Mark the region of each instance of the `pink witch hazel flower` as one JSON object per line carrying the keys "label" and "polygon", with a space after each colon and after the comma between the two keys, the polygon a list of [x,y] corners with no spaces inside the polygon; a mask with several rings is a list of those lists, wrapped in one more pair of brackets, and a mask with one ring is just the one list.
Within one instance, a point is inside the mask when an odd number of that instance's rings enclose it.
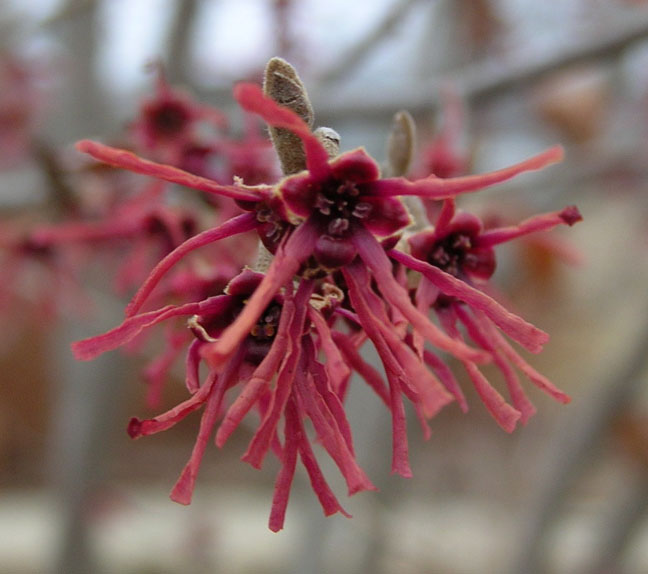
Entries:
{"label": "pink witch hazel flower", "polygon": [[[560,211],[534,216],[516,225],[485,230],[481,221],[474,215],[456,210],[454,199],[446,199],[433,229],[423,231],[408,237],[411,256],[398,250],[389,250],[388,255],[397,262],[422,275],[414,296],[417,308],[423,312],[434,311],[445,331],[458,340],[465,339],[457,325],[462,325],[470,339],[491,355],[496,366],[504,377],[513,406],[509,405],[487,380],[474,362],[462,360],[467,371],[482,401],[500,426],[508,432],[513,431],[519,418],[524,424],[536,411],[524,393],[514,368],[519,369],[533,384],[563,404],[569,402],[569,397],[529,365],[502,336],[498,327],[506,332],[500,311],[492,308],[493,300],[481,290],[496,269],[494,246],[533,233],[547,231],[561,224],[572,225],[582,219],[577,207],[569,206]],[[467,412],[466,400],[452,374],[434,353],[423,348],[422,341],[415,338],[413,345],[429,366],[445,379],[462,409]]]}
{"label": "pink witch hazel flower", "polygon": [[[498,348],[470,335],[477,348],[470,345],[441,319],[440,325],[429,317],[429,308],[413,300],[395,261],[428,277],[430,264],[393,247],[413,220],[402,198],[407,196],[450,201],[457,195],[473,192],[561,160],[563,151],[557,146],[511,167],[480,175],[443,179],[433,175],[412,182],[402,177],[381,178],[378,164],[361,148],[337,155],[336,133],[324,128],[311,131],[312,111],[296,71],[281,59],[272,59],[266,71],[266,93],[257,84],[237,84],[233,94],[244,110],[258,115],[268,124],[286,176],[275,184],[248,185],[236,178],[230,186],[167,165],[145,160],[129,152],[88,141],[80,142],[77,148],[106,163],[236,201],[247,212],[190,238],[160,261],[128,305],[124,323],[107,333],[73,344],[78,359],[89,359],[126,343],[150,327],[178,317],[191,316],[188,324],[195,337],[187,353],[187,389],[191,396],[186,401],[154,419],[132,421],[128,431],[135,437],[165,430],[198,408],[203,409],[199,434],[194,450],[171,495],[175,501],[189,504],[201,460],[219,419],[215,442],[221,447],[254,406],[260,422],[243,459],[258,468],[271,450],[281,463],[271,510],[270,529],[281,529],[298,457],[303,463],[326,514],[343,511],[322,476],[303,424],[309,418],[319,442],[335,462],[346,481],[349,494],[375,488],[357,464],[343,402],[351,371],[356,371],[390,409],[393,433],[392,471],[407,477],[413,475],[409,466],[404,397],[411,402],[423,423],[460,394],[448,367],[435,352],[445,352],[459,359],[469,372],[494,359]],[[231,281],[224,295],[148,311],[142,310],[171,268],[196,249],[254,229],[266,251],[256,271],[246,269]],[[538,352],[549,336],[511,312],[463,277],[433,267],[441,275],[434,280],[440,294],[464,302],[496,327],[531,352]],[[361,358],[358,349],[369,338],[378,351],[387,380]],[[205,381],[198,381],[198,366],[204,360],[209,370]],[[240,384],[239,394],[226,406],[226,393]],[[486,251],[498,241],[492,238],[483,246]],[[502,240],[513,232],[499,231]]]}

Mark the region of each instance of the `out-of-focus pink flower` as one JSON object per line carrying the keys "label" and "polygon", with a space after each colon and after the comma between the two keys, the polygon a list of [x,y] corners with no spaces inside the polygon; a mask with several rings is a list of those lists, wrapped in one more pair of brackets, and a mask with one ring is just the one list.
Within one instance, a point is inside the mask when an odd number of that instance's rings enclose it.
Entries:
{"label": "out-of-focus pink flower", "polygon": [[441,93],[441,110],[442,120],[441,127],[431,139],[423,145],[415,169],[415,174],[419,177],[424,177],[432,173],[441,178],[457,177],[466,173],[469,161],[467,152],[461,146],[461,138],[464,127],[466,111],[460,97],[454,88],[447,86]]}
{"label": "out-of-focus pink flower", "polygon": [[[41,227],[31,222],[14,222],[0,226],[0,264],[2,271],[0,278],[0,312],[6,312],[10,309],[11,303],[17,299],[25,299],[37,308],[45,321],[53,319],[59,312],[72,310],[82,313],[90,308],[90,301],[81,288],[78,272],[83,255],[74,249],[62,248],[41,241],[36,232]],[[29,227],[35,228],[30,232]]]}
{"label": "out-of-focus pink flower", "polygon": [[149,152],[153,152],[158,159],[174,165],[185,165],[196,158],[196,151],[202,143],[198,133],[199,124],[203,121],[221,129],[227,128],[227,119],[225,115],[213,107],[204,106],[194,101],[188,93],[168,85],[161,68],[157,74],[156,94],[142,102],[139,118],[130,126],[137,144]]}
{"label": "out-of-focus pink flower", "polygon": [[[155,182],[139,195],[119,206],[114,212],[96,220],[80,220],[63,223],[40,226],[32,231],[33,240],[42,246],[75,245],[92,249],[102,247],[104,252],[109,253],[120,252],[122,261],[118,268],[115,279],[115,289],[119,294],[140,284],[146,276],[147,272],[159,258],[163,257],[196,233],[198,224],[193,212],[165,205],[159,198],[164,186],[159,182]],[[128,245],[128,252],[123,256],[123,246]]]}
{"label": "out-of-focus pink flower", "polygon": [[44,99],[39,80],[42,74],[34,65],[9,52],[0,54],[0,168],[11,165],[23,159],[31,150],[35,127],[37,119],[43,108]]}

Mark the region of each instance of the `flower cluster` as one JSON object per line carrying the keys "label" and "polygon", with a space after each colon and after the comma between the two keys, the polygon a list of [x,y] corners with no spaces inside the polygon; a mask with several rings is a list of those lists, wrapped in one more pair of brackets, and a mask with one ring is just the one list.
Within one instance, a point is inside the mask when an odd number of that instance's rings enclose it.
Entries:
{"label": "flower cluster", "polygon": [[[166,412],[151,419],[132,419],[127,430],[133,438],[164,431],[194,411],[202,410],[200,430],[190,458],[170,496],[177,502],[189,504],[201,461],[212,435],[220,448],[254,408],[258,413],[258,425],[242,459],[259,469],[271,450],[281,463],[272,504],[270,529],[281,530],[298,458],[302,462],[326,515],[344,511],[324,479],[303,421],[310,419],[317,441],[340,469],[350,494],[375,488],[358,464],[343,401],[355,372],[385,404],[391,416],[393,434],[392,471],[410,477],[405,406],[410,402],[428,434],[428,420],[455,399],[465,412],[467,401],[446,359],[453,356],[462,364],[485,405],[500,426],[510,432],[535,411],[523,390],[519,373],[562,403],[570,399],[517,354],[509,339],[536,354],[548,340],[547,334],[509,311],[490,295],[487,283],[495,269],[495,245],[581,219],[575,206],[533,217],[515,226],[485,229],[478,217],[457,210],[454,199],[560,161],[563,151],[557,146],[513,166],[480,175],[444,178],[432,175],[413,180],[400,176],[383,178],[376,161],[360,148],[337,155],[298,113],[276,101],[255,84],[237,84],[233,95],[243,109],[262,118],[272,129],[294,134],[306,168],[276,181],[246,175],[226,184],[203,171],[190,173],[171,147],[186,149],[187,130],[176,125],[191,119],[182,100],[163,90],[155,105],[148,104],[138,130],[144,142],[152,142],[151,125],[180,131],[162,147],[173,162],[161,163],[98,142],[82,141],[76,147],[105,164],[196,190],[237,207],[230,218],[218,223],[173,244],[153,269],[127,306],[125,321],[110,332],[73,344],[75,355],[83,361],[130,343],[157,324],[167,323],[171,350],[159,358],[165,366],[186,347],[185,376],[188,399]],[[227,269],[221,273],[181,275],[182,264],[227,238],[248,236],[255,232],[262,254],[251,268],[225,255],[225,266],[217,250],[200,260],[211,269]],[[436,219],[415,234],[410,232],[412,217],[404,198],[418,198],[438,204]],[[503,375],[511,404],[487,380],[479,368],[492,361]],[[249,174],[261,143],[254,139],[254,145],[238,147],[240,167]],[[361,348],[370,339],[382,362],[382,372],[362,358]],[[172,303],[160,306],[171,292]]]}

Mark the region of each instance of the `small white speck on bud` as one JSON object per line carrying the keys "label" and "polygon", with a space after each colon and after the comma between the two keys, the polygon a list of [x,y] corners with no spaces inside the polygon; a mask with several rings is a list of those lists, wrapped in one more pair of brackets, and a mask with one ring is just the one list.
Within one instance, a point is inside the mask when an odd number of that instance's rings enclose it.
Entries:
{"label": "small white speck on bud", "polygon": [[318,127],[313,133],[323,145],[328,154],[329,158],[335,158],[339,153],[341,139],[339,134],[331,128],[327,127]]}

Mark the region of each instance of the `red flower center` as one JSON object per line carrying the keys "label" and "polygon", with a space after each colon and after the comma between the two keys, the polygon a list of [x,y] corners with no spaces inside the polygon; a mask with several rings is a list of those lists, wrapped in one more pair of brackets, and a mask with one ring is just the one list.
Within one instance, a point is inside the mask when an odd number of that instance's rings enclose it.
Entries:
{"label": "red flower center", "polygon": [[268,353],[276,335],[282,308],[279,304],[275,302],[268,306],[251,330],[247,342],[247,351],[244,359],[249,363],[256,365],[260,363]]}
{"label": "red flower center", "polygon": [[372,209],[370,204],[359,200],[360,193],[355,183],[351,181],[345,181],[341,183],[336,181],[329,185],[323,186],[316,196],[315,207],[319,219],[325,227],[328,234],[335,238],[345,237],[352,226],[354,219],[362,220],[368,217]]}
{"label": "red flower center", "polygon": [[250,332],[251,337],[258,341],[263,341],[272,340],[276,334],[278,322],[281,314],[281,307],[276,303],[269,306],[259,319]]}
{"label": "red flower center", "polygon": [[470,236],[461,232],[451,234],[439,240],[432,248],[429,252],[428,258],[428,262],[433,265],[454,276],[458,277],[462,275],[466,264],[470,265],[471,261],[471,256],[470,251],[472,247],[472,241]]}

